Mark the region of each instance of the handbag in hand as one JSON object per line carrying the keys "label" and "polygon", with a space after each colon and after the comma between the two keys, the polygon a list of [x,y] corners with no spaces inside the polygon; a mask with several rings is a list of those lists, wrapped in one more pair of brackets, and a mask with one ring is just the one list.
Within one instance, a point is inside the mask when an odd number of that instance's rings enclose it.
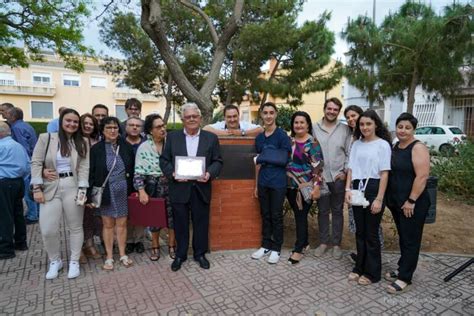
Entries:
{"label": "handbag in hand", "polygon": [[107,182],[116,164],[117,158],[119,151],[120,146],[118,146],[116,150],[114,160],[111,168],[109,171],[107,176],[102,185],[103,186],[97,187],[99,186],[93,186],[91,190],[91,205],[92,203],[95,208],[100,208],[102,202],[103,192]]}

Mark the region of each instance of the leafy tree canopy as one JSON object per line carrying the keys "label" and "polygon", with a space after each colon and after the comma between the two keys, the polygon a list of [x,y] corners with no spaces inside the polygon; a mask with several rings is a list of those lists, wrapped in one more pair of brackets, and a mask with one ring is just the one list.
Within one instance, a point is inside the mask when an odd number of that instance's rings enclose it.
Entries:
{"label": "leafy tree canopy", "polygon": [[[39,1],[20,0],[16,1],[0,1],[0,65],[7,65],[13,67],[27,67],[29,58],[36,61],[41,61],[41,50],[55,51],[65,62],[65,67],[80,71],[84,70],[82,56],[94,53],[84,45],[82,33],[84,18],[88,16],[87,2],[82,0],[68,1],[55,0],[51,1]],[[17,43],[25,47],[25,49],[16,47]]]}
{"label": "leafy tree canopy", "polygon": [[351,48],[350,55],[353,60],[348,66],[349,82],[359,88],[364,87],[366,92],[374,87],[374,77],[367,76],[367,66],[376,65],[377,69],[376,79],[379,84],[379,94],[385,97],[397,95],[401,97],[407,92],[407,111],[412,113],[415,100],[415,89],[419,84],[427,91],[435,91],[445,95],[451,94],[465,82],[461,70],[464,65],[472,66],[472,55],[473,47],[472,36],[474,28],[471,5],[452,4],[446,7],[442,15],[438,15],[428,6],[422,3],[407,1],[398,11],[386,17],[379,28],[366,18],[360,17],[356,20],[349,23],[344,35]]}

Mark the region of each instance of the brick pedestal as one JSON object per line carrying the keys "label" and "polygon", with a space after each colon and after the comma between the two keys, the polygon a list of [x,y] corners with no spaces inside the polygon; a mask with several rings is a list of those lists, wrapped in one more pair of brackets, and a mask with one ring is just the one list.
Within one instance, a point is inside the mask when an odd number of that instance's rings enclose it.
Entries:
{"label": "brick pedestal", "polygon": [[[211,251],[220,250],[256,248],[260,246],[261,240],[261,223],[260,210],[258,200],[254,197],[255,181],[254,171],[250,172],[253,176],[248,176],[250,170],[241,170],[241,168],[249,169],[249,163],[254,155],[249,153],[237,158],[243,163],[233,163],[228,160],[226,165],[226,155],[225,151],[230,149],[229,145],[253,146],[254,142],[254,138],[220,138],[220,144],[228,146],[222,146],[225,170],[220,178],[213,181],[211,206],[210,215],[210,245]],[[243,179],[234,179],[239,178],[240,174],[245,175]]]}

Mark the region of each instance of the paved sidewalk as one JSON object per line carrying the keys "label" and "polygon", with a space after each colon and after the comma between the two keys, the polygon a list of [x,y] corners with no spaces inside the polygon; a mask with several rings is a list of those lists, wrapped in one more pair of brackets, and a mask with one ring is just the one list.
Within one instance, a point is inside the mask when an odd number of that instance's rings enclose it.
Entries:
{"label": "paved sidewalk", "polygon": [[[81,268],[81,276],[74,280],[67,280],[67,270],[60,273],[59,278],[51,281],[45,280],[47,265],[46,255],[42,248],[38,225],[28,226],[30,250],[17,253],[17,258],[0,261],[0,315],[109,315],[143,315],[170,314],[221,315],[244,314],[279,315],[283,314],[336,315],[474,315],[474,267],[470,267],[446,284],[441,279],[466,261],[466,257],[436,254],[422,254],[412,290],[401,295],[391,296],[385,293],[386,281],[382,281],[375,285],[364,287],[348,282],[347,276],[352,266],[347,258],[338,261],[328,255],[318,259],[309,254],[298,266],[291,266],[286,263],[289,253],[288,249],[283,252],[281,261],[276,265],[250,259],[250,251],[224,251],[210,254],[211,270],[202,270],[193,260],[188,260],[178,272],[171,272],[166,247],[162,247],[162,257],[156,264],[148,259],[148,253],[131,255],[136,264],[128,269],[117,264],[114,272],[101,271],[102,260],[91,260]],[[384,271],[394,267],[398,258],[396,254],[384,253]],[[66,259],[66,246],[63,242],[62,256]]]}

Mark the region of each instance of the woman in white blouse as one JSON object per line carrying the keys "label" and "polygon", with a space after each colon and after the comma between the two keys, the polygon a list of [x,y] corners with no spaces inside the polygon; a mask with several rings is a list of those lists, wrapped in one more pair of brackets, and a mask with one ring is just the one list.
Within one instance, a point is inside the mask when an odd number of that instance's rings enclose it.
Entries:
{"label": "woman in white blouse", "polygon": [[70,109],[66,109],[61,114],[59,120],[59,133],[49,133],[41,134],[35,147],[32,158],[31,166],[32,178],[31,182],[35,201],[40,204],[40,215],[39,222],[44,245],[50,261],[49,268],[45,279],[52,279],[56,278],[63,265],[60,255],[60,240],[59,229],[63,214],[70,232],[70,247],[71,253],[69,265],[68,278],[75,278],[80,275],[79,260],[83,239],[83,226],[82,226],[84,206],[77,205],[76,198],[79,189],[84,193],[88,186],[89,166],[89,144],[84,140],[79,131],[79,125],[80,117],[77,111]]}
{"label": "woman in white blouse", "polygon": [[[377,114],[374,110],[367,110],[359,116],[354,134],[355,141],[352,146],[349,161],[346,188],[346,202],[352,205],[356,227],[356,237],[357,257],[354,269],[349,275],[349,281],[356,281],[361,285],[367,285],[377,282],[381,279],[381,250],[378,232],[384,208],[384,196],[387,185],[391,159],[390,134]],[[352,193],[350,189],[362,191],[362,200],[366,200],[366,204],[360,203]]]}

